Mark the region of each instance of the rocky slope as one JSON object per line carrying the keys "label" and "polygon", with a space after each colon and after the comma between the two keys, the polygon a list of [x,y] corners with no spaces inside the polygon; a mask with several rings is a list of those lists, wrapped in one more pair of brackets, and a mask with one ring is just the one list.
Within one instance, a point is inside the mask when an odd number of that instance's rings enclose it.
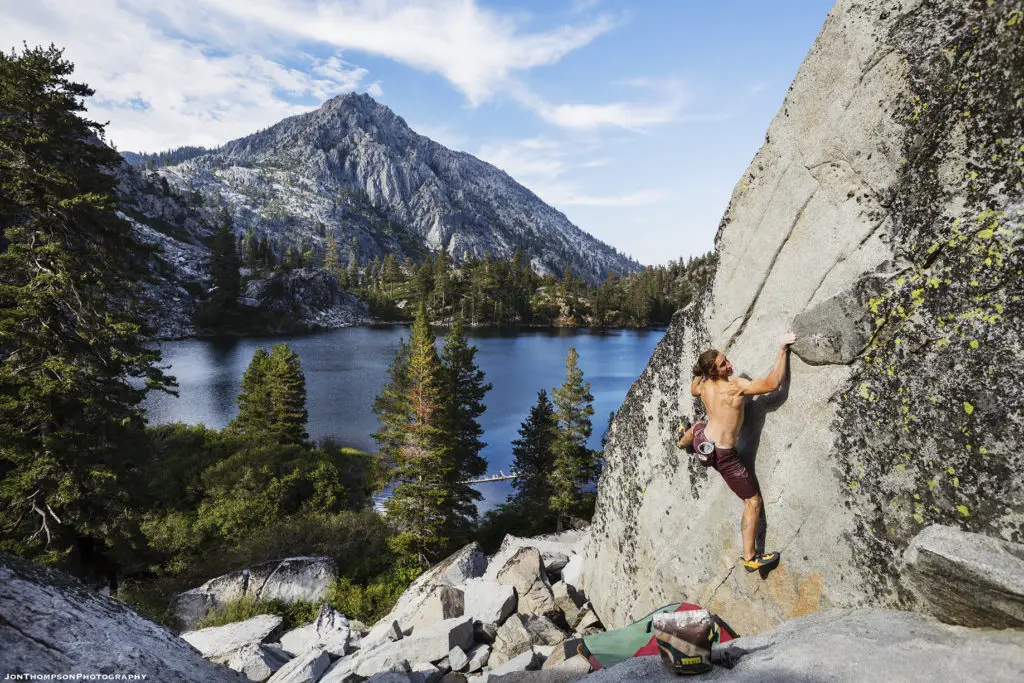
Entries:
{"label": "rocky slope", "polygon": [[253,229],[259,237],[266,235],[281,248],[300,239],[322,251],[327,234],[333,233],[343,249],[354,238],[358,244],[358,256],[363,263],[388,253],[415,257],[429,251],[446,250],[457,262],[467,253],[480,258],[487,252],[498,257],[510,256],[518,247],[538,272],[561,274],[565,266],[592,283],[601,282],[609,270],[622,274],[639,270],[639,264],[572,225],[566,217],[500,170],[468,154],[452,151],[412,131],[398,115],[366,95],[347,94],[328,101],[316,111],[284,120],[270,128],[157,171],[183,195],[210,206],[228,205],[234,217],[237,232]]}
{"label": "rocky slope", "polygon": [[[589,661],[578,654],[579,638],[604,631],[590,603],[579,590],[580,532],[533,538],[506,537],[497,554],[488,558],[472,543],[425,572],[404,592],[390,613],[370,628],[322,604],[314,622],[284,632],[280,616],[263,614],[238,623],[187,631],[179,639],[114,600],[83,590],[76,581],[0,553],[0,673],[144,673],[148,680],[247,680],[274,683],[353,683],[363,680],[398,683],[567,683],[571,681],[657,681],[677,679],[656,655],[634,658],[591,675]],[[1024,673],[1024,629],[956,628],[918,614],[874,609],[834,610],[794,620],[758,637],[746,635],[710,650],[715,667],[705,678],[750,681],[891,680],[957,680],[1018,681]],[[957,530],[932,526],[914,541],[915,586],[969,618],[990,624],[994,615],[1013,626],[1024,624],[1024,582],[1019,580],[1024,559],[1021,546],[1007,543],[973,543]],[[207,609],[244,595],[316,602],[324,598],[336,569],[328,558],[298,557],[263,564],[216,578],[177,597],[174,612],[187,624]],[[970,575],[992,589],[978,606],[965,601],[957,580]]]}
{"label": "rocky slope", "polygon": [[[117,170],[120,215],[131,223],[137,239],[156,250],[148,264],[151,280],[142,284],[142,296],[152,310],[148,318],[156,339],[175,339],[195,336],[198,332],[194,320],[197,306],[203,295],[211,287],[209,242],[219,218],[219,207],[205,206],[178,191],[152,171],[147,174],[131,163],[126,163]],[[247,287],[238,304],[259,333],[287,333],[312,329],[328,329],[374,322],[365,302],[342,290],[336,278],[322,270],[300,270],[257,277],[243,269]]]}
{"label": "rocky slope", "polygon": [[198,680],[213,683],[239,683],[248,679],[231,670],[206,661],[196,650],[166,629],[144,618],[122,603],[87,589],[77,581],[59,572],[22,561],[0,552],[0,674],[14,674],[82,676],[144,674],[147,680],[171,683],[193,683]]}
{"label": "rocky slope", "polygon": [[[1018,542],[1024,534],[1024,425],[1022,320],[1022,167],[1024,163],[1024,2],[839,1],[830,14],[749,169],[737,185],[715,242],[720,260],[714,284],[700,302],[679,313],[612,425],[592,532],[585,551],[584,586],[605,623],[618,626],[674,598],[705,604],[745,632],[765,630],[784,620],[833,606],[930,609],[904,581],[902,556],[916,532],[933,522]],[[701,405],[689,396],[690,366],[707,345],[723,350],[741,374],[764,376],[775,354],[774,336],[790,326],[800,334],[784,390],[749,402],[740,447],[755,471],[764,495],[767,547],[784,553],[780,568],[764,577],[739,568],[741,504],[714,471],[705,470],[672,443],[680,417],[697,415]]]}

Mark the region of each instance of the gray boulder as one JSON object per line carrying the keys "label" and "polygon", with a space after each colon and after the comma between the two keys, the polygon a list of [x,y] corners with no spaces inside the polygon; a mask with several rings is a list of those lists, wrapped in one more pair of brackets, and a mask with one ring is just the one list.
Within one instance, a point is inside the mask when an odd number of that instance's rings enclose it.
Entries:
{"label": "gray boulder", "polygon": [[147,620],[125,604],[87,589],[78,581],[60,572],[24,561],[0,551],[0,654],[0,671],[9,674],[43,674],[100,673],[115,670],[146,675],[148,680],[163,683],[190,683],[196,681],[215,683],[243,683],[246,679],[241,674],[206,660],[190,645],[165,628]]}
{"label": "gray boulder", "polygon": [[510,558],[523,548],[532,547],[538,550],[547,571],[556,572],[562,569],[577,552],[577,547],[584,538],[583,532],[575,530],[532,537],[518,537],[511,534],[506,535],[499,549],[489,561],[487,570],[484,574],[485,578],[494,580]]}
{"label": "gray boulder", "polygon": [[571,628],[575,628],[580,619],[580,608],[581,604],[577,604],[577,598],[576,591],[563,581],[561,581],[552,585],[552,591],[556,605],[564,616],[566,621]]}
{"label": "gray boulder", "polygon": [[440,668],[429,662],[420,662],[410,664],[410,677],[415,677],[419,679],[424,683],[435,683],[441,679],[445,672]]}
{"label": "gray boulder", "polygon": [[469,662],[466,652],[460,647],[457,646],[452,648],[447,657],[449,670],[460,671],[466,668]]}
{"label": "gray boulder", "polygon": [[263,682],[268,679],[288,661],[280,659],[270,650],[261,644],[249,643],[234,651],[222,662],[230,668],[243,674],[251,681]]}
{"label": "gray boulder", "polygon": [[495,577],[496,582],[514,587],[519,600],[517,609],[520,614],[553,615],[557,613],[557,609],[545,568],[538,550],[532,547],[524,547],[517,550],[508,560]]}
{"label": "gray boulder", "polygon": [[320,680],[331,664],[330,655],[323,650],[313,649],[293,659],[280,668],[270,679],[268,683],[315,683]]}
{"label": "gray boulder", "polygon": [[488,662],[491,651],[491,646],[485,643],[481,643],[473,647],[468,653],[469,661],[466,670],[470,674],[481,670]]}
{"label": "gray boulder", "polygon": [[[457,551],[447,558],[425,571],[405,590],[387,616],[381,619],[367,638],[372,640],[376,638],[379,632],[377,627],[383,622],[388,630],[390,622],[397,621],[403,633],[412,628],[415,621],[427,626],[425,615],[436,616],[438,612],[454,612],[458,597],[450,591],[444,594],[447,598],[447,606],[436,588],[444,586],[461,588],[468,580],[482,575],[486,568],[486,559],[478,543],[471,543]],[[430,603],[435,601],[434,608],[430,608]]]}
{"label": "gray boulder", "polygon": [[[757,635],[745,636],[713,649],[712,661],[730,660],[735,665],[730,669],[717,666],[700,680],[754,683],[840,681],[947,681],[952,680],[998,682],[1019,681],[1024,670],[1024,632],[1017,630],[996,631],[967,628],[942,624],[929,617],[905,612],[868,609],[847,610],[833,609],[786,622],[773,630]],[[668,669],[657,656],[632,658],[620,664],[588,675],[586,683],[678,683],[679,677]]]}
{"label": "gray boulder", "polygon": [[324,557],[294,557],[264,563],[214,578],[200,586],[176,595],[172,602],[172,610],[183,630],[191,629],[210,611],[218,608],[231,601],[246,597],[261,600],[279,599],[287,603],[302,600],[315,603],[324,600],[331,583],[337,575],[337,569],[332,559]]}
{"label": "gray boulder", "polygon": [[466,650],[473,645],[473,624],[471,619],[463,617],[437,623],[398,641],[382,645],[365,653],[361,652],[355,655],[353,670],[357,675],[368,676],[378,672],[388,670],[400,661],[434,662],[446,657],[455,646]]}
{"label": "gray boulder", "polygon": [[465,615],[485,623],[502,624],[509,615],[516,610],[517,599],[514,587],[483,578],[475,578],[467,581],[464,587],[465,602],[466,608]]}
{"label": "gray boulder", "polygon": [[465,600],[463,591],[453,586],[443,585],[435,585],[428,588],[423,595],[422,600],[415,604],[409,613],[401,616],[400,622],[404,630],[412,629],[414,631],[445,620],[463,616],[464,612]]}
{"label": "gray boulder", "polygon": [[977,627],[1024,628],[1024,545],[1005,541],[947,526],[933,525],[926,528],[914,538],[904,554],[906,580],[921,600],[937,618],[948,623]]}
{"label": "gray boulder", "polygon": [[508,660],[489,668],[480,679],[480,683],[489,683],[493,680],[497,680],[504,675],[527,670],[536,670],[540,668],[544,660],[544,656],[531,649],[529,649]]}
{"label": "gray boulder", "polygon": [[490,664],[501,664],[536,646],[554,646],[566,640],[567,634],[544,616],[528,615],[518,613],[513,615],[500,627],[492,649]]}
{"label": "gray boulder", "polygon": [[206,628],[181,634],[181,638],[197,649],[205,657],[212,659],[225,657],[245,645],[261,643],[277,630],[283,621],[280,616],[264,614],[256,616],[244,621],[231,623],[221,626]]}
{"label": "gray boulder", "polygon": [[516,671],[499,674],[492,674],[487,677],[487,683],[568,683],[572,681],[583,680],[590,670],[590,663],[581,657],[574,657],[569,660],[565,660],[556,666],[549,668],[545,667],[540,670],[530,670]]}
{"label": "gray boulder", "polygon": [[335,657],[342,657],[354,649],[351,645],[352,635],[347,617],[325,604],[322,605],[314,622],[285,633],[281,638],[281,647],[294,657],[316,647]]}

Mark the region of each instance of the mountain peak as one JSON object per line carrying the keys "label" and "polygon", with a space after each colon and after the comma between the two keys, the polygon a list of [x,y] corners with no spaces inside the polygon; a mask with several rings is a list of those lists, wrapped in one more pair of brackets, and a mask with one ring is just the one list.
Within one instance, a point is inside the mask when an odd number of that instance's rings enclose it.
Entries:
{"label": "mountain peak", "polygon": [[230,143],[185,165],[168,169],[168,179],[231,204],[237,227],[268,236],[278,244],[302,243],[322,250],[329,233],[340,243],[358,242],[357,256],[362,262],[390,253],[400,257],[420,258],[426,251],[444,250],[458,262],[465,257],[509,257],[518,249],[540,274],[561,274],[565,266],[591,283],[600,282],[610,270],[622,274],[640,270],[640,265],[575,227],[568,219],[499,169],[470,155],[453,151],[411,130],[400,116],[365,93],[346,93],[326,101],[319,109],[284,120],[265,130]]}

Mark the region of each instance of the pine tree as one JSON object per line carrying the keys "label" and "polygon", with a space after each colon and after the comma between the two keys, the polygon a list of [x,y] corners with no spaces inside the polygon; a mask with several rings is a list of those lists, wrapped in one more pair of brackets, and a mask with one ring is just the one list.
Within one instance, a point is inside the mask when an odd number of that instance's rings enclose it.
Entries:
{"label": "pine tree", "polygon": [[360,285],[357,257],[355,251],[350,251],[348,265],[346,272],[346,279],[347,285],[351,288],[358,288]]}
{"label": "pine tree", "polygon": [[378,444],[378,456],[385,467],[397,467],[406,443],[408,426],[412,423],[411,396],[409,381],[409,346],[404,339],[400,339],[388,372],[389,380],[375,400],[373,408],[381,427],[373,436]]}
{"label": "pine tree", "polygon": [[472,520],[476,518],[477,512],[474,502],[482,496],[464,481],[479,477],[486,473],[487,463],[479,453],[485,445],[480,438],[484,433],[477,419],[487,410],[482,399],[493,386],[485,381],[485,376],[475,363],[476,347],[468,345],[463,320],[460,315],[448,331],[442,356],[447,436],[451,441],[454,464],[452,469],[453,477],[450,485],[452,492],[452,509],[451,523],[452,535],[460,541],[468,538]]}
{"label": "pine tree", "polygon": [[117,556],[132,539],[132,510],[137,459],[144,450],[144,415],[140,404],[149,389],[168,389],[174,383],[158,369],[159,353],[146,345],[137,284],[147,277],[143,266],[151,250],[134,240],[129,223],[116,216],[115,171],[121,163],[118,153],[100,142],[104,126],[79,116],[92,89],[68,79],[74,68],[54,46],[0,55],[0,431],[0,548],[53,562],[68,561],[72,569],[85,574],[86,549]]}
{"label": "pine tree", "polygon": [[[376,407],[390,406],[396,409],[395,413],[384,417],[378,412],[385,427],[375,436],[382,447],[393,448],[397,463],[395,474],[396,484],[392,494],[385,504],[389,521],[396,532],[388,542],[396,553],[414,559],[425,566],[448,553],[454,540],[449,534],[453,506],[450,485],[454,478],[452,448],[445,423],[442,368],[435,347],[435,339],[427,321],[425,308],[421,306],[412,327],[407,362],[396,357],[393,373],[405,365],[406,374],[396,386],[394,380],[377,399]],[[404,388],[407,392],[408,400],[396,401],[395,392]],[[399,423],[403,418],[409,420],[404,427]]]}
{"label": "pine tree", "polygon": [[272,417],[272,405],[267,377],[269,354],[263,347],[256,349],[242,378],[240,392],[236,400],[239,412],[228,428],[234,431],[251,436],[263,435],[269,428]]}
{"label": "pine tree", "polygon": [[256,351],[243,377],[241,391],[238,397],[239,414],[231,424],[231,429],[247,436],[268,439],[280,444],[302,444],[308,439],[305,379],[298,355],[285,344],[275,344],[268,354],[262,347]]}
{"label": "pine tree", "polygon": [[393,297],[394,284],[401,280],[401,269],[395,257],[391,254],[386,254],[383,264],[382,279],[383,284],[388,285],[388,295]]}
{"label": "pine tree", "polygon": [[552,493],[549,479],[553,473],[553,447],[557,432],[557,425],[552,404],[548,399],[546,390],[541,389],[538,393],[537,401],[519,430],[519,439],[513,441],[514,469],[517,477],[512,483],[517,492],[515,498],[516,502],[547,511]]}
{"label": "pine tree", "polygon": [[566,360],[566,376],[562,385],[553,391],[555,414],[558,430],[552,447],[554,466],[550,482],[552,491],[550,508],[558,514],[558,531],[562,530],[565,520],[581,507],[583,488],[593,480],[597,473],[598,463],[597,455],[586,446],[592,430],[593,400],[589,382],[584,384],[582,371],[578,366],[578,354],[574,347],[570,347]]}
{"label": "pine tree", "polygon": [[259,241],[253,229],[249,228],[246,232],[243,247],[243,252],[245,261],[249,266],[254,268],[258,266],[260,258],[259,253]]}
{"label": "pine tree", "polygon": [[326,245],[323,260],[323,268],[329,273],[335,276],[340,282],[344,280],[344,272],[339,259],[337,242],[333,234],[329,234],[326,239]]}
{"label": "pine tree", "polygon": [[305,379],[298,354],[286,344],[275,344],[271,349],[268,364],[267,380],[270,387],[272,406],[271,434],[280,444],[302,444],[308,439],[307,430],[308,414],[306,406],[306,394]]}
{"label": "pine tree", "polygon": [[215,299],[219,308],[230,308],[234,307],[240,294],[241,284],[239,270],[240,265],[236,247],[236,243],[232,228],[232,218],[226,211],[222,216],[218,229],[214,236],[212,245],[210,266],[213,283],[215,290]]}

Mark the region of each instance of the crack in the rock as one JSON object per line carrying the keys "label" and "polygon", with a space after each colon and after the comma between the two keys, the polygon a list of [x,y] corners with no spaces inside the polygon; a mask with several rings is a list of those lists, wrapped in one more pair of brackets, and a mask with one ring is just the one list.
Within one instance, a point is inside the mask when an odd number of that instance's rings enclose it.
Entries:
{"label": "crack in the rock", "polygon": [[729,568],[729,569],[725,576],[715,587],[712,591],[708,600],[709,603],[713,602],[714,599],[717,592],[721,587],[731,576],[735,568],[734,566]]}
{"label": "crack in the rock", "polygon": [[826,271],[823,275],[802,309],[806,311],[829,276],[840,264],[845,262],[851,256],[859,251],[870,238],[874,236],[878,232],[889,217],[888,215],[881,219],[855,247],[846,254],[840,256]]}
{"label": "crack in the rock", "polygon": [[62,655],[67,655],[65,651],[27,633],[18,627],[18,626],[1,616],[0,617],[0,625],[8,626],[26,638],[49,650],[60,653]]}
{"label": "crack in the rock", "polygon": [[828,159],[809,166],[804,166],[813,179],[820,185],[820,183],[814,173],[815,170],[823,166],[831,164],[841,164],[853,174],[863,187],[867,189],[874,200],[883,208],[887,208],[887,205],[883,202],[881,193],[869,182],[865,179],[863,175],[858,171],[850,160],[845,158]]}
{"label": "crack in the rock", "polygon": [[771,275],[776,262],[793,234],[802,217],[805,210],[817,192],[817,187],[809,195],[798,211],[789,229],[767,267],[763,278],[757,289],[738,329],[731,336],[725,347],[725,352],[729,351],[737,339],[743,332],[752,315],[762,291]]}
{"label": "crack in the rock", "polygon": [[865,79],[885,58],[896,51],[895,48],[890,47],[885,50],[876,50],[869,58],[856,84],[850,91],[850,96],[844,107],[844,111],[848,110]]}

